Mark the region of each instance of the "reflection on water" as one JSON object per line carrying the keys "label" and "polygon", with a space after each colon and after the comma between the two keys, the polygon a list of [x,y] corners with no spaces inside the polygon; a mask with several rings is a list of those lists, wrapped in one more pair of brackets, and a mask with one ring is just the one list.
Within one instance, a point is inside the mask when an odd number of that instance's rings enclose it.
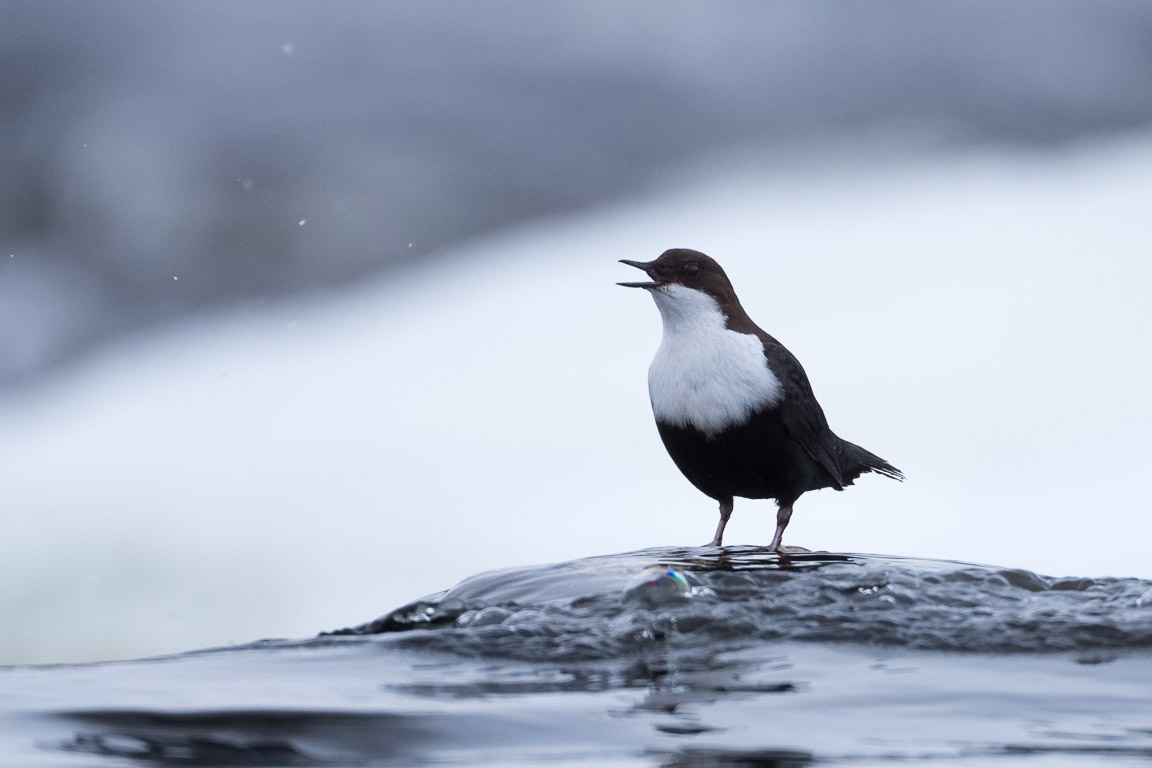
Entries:
{"label": "reflection on water", "polygon": [[1133,579],[1054,579],[1018,570],[902,558],[816,553],[769,554],[757,548],[653,550],[480,575],[361,627],[302,641],[272,641],[127,663],[0,670],[0,764],[127,766],[537,765],[742,766],[872,765],[930,759],[935,766],[1082,766],[1152,760],[1152,671],[1146,582]]}

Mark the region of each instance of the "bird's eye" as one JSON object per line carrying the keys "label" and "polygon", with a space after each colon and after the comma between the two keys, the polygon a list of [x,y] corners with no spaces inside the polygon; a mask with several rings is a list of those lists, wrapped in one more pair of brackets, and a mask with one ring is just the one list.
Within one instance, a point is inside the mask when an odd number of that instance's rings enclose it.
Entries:
{"label": "bird's eye", "polygon": [[688,262],[683,268],[683,273],[689,277],[693,277],[697,275],[699,271],[699,267],[698,263],[694,262]]}

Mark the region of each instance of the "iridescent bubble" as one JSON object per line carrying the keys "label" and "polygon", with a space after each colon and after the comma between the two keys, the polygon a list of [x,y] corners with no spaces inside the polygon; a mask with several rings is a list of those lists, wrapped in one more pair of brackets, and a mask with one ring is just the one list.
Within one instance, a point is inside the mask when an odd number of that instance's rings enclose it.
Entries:
{"label": "iridescent bubble", "polygon": [[692,590],[691,584],[683,573],[670,567],[654,566],[643,571],[625,592],[625,600],[637,601],[650,606],[666,604],[670,602],[677,602],[690,598]]}

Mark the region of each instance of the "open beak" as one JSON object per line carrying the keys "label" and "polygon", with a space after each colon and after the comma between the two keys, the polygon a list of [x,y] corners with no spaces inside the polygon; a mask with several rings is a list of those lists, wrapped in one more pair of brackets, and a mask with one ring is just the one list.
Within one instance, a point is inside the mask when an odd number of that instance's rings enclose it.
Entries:
{"label": "open beak", "polygon": [[[659,282],[620,282],[616,285],[626,287],[653,289],[663,284]],[[633,267],[643,270],[651,276],[649,271],[650,262],[640,262],[621,258],[620,262]]]}

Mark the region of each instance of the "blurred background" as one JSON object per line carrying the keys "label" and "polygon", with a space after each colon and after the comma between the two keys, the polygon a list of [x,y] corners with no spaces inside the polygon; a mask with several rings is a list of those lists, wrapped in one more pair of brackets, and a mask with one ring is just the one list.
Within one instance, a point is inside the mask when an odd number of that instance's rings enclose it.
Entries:
{"label": "blurred background", "polygon": [[[661,332],[651,300],[612,284],[633,277],[617,258],[652,259],[667,247],[697,247],[724,263],[752,316],[802,359],[835,430],[907,471],[906,485],[866,477],[846,494],[809,494],[798,505],[787,543],[817,548],[992,562],[1061,574],[1152,577],[1145,481],[1150,454],[1147,285],[1152,274],[1152,6],[1142,2],[823,2],[329,3],[0,1],[0,664],[125,658],[274,636],[302,636],[363,621],[480,570],[709,539],[715,523],[714,505],[684,482],[662,450],[649,414],[644,374]],[[731,543],[767,543],[773,526],[772,503],[742,501],[729,528]]]}

